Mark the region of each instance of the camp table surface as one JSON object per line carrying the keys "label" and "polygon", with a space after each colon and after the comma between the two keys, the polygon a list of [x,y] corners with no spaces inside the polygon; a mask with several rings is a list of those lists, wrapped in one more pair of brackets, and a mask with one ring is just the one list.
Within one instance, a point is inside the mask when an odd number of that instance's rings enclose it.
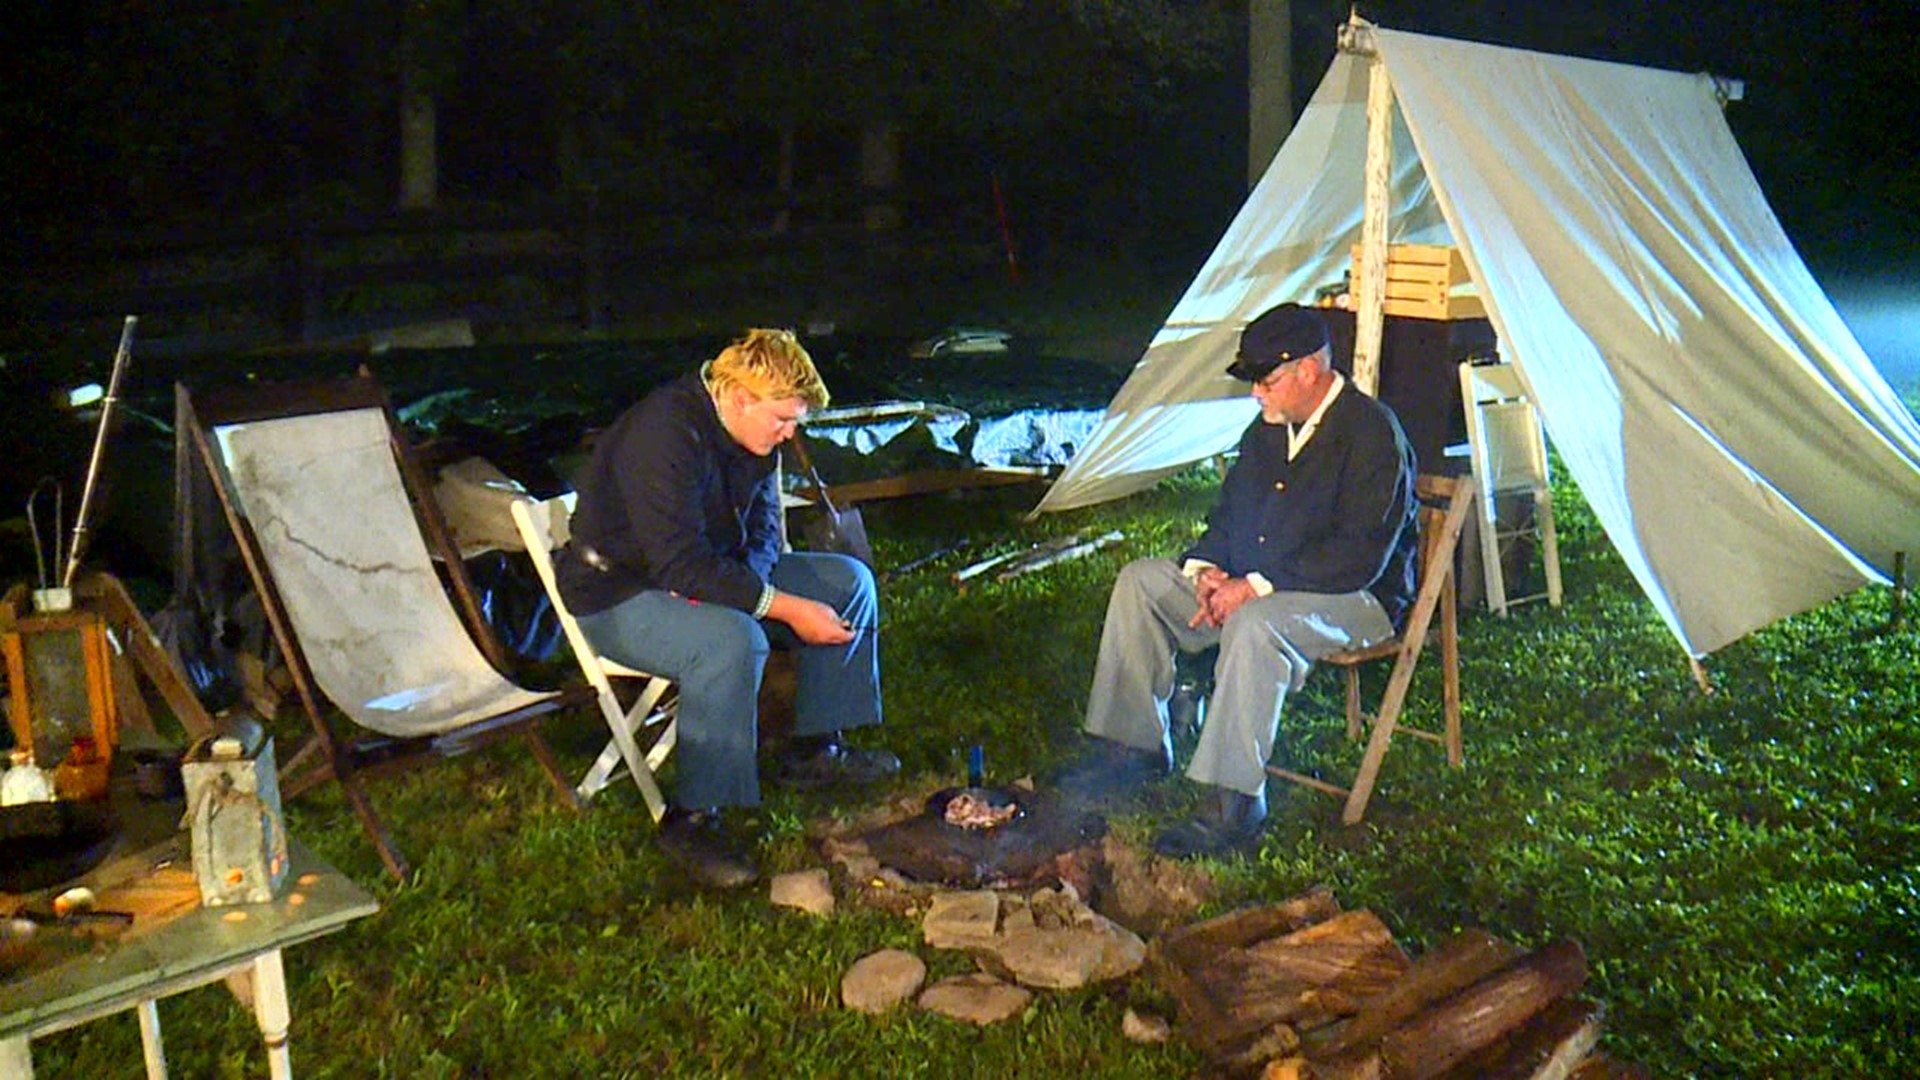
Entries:
{"label": "camp table surface", "polygon": [[[297,841],[289,840],[291,867],[280,897],[266,903],[207,907],[200,904],[186,833],[165,829],[180,816],[179,801],[151,805],[137,824],[129,827],[126,848],[78,880],[97,894],[96,910],[131,912],[134,921],[122,929],[98,923],[79,928],[42,925],[18,970],[0,967],[0,1078],[26,1080],[32,1076],[30,1039],[128,1009],[138,1009],[149,1078],[167,1075],[155,1002],[161,998],[224,979],[239,999],[252,1010],[266,1039],[271,1076],[291,1076],[287,1040],[289,1019],[281,950],[340,929],[352,920],[375,913],[379,906],[368,894]],[[23,898],[0,893],[0,915],[22,910]],[[43,909],[51,900],[36,896],[32,908]]]}

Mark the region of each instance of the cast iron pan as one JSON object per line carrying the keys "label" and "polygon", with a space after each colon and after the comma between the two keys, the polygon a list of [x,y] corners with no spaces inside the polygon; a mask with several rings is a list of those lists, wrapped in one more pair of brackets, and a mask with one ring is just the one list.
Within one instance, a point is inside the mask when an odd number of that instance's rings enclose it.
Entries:
{"label": "cast iron pan", "polygon": [[111,850],[119,832],[110,805],[104,801],[38,802],[0,808],[0,891],[15,893],[31,892],[80,876],[101,862]]}

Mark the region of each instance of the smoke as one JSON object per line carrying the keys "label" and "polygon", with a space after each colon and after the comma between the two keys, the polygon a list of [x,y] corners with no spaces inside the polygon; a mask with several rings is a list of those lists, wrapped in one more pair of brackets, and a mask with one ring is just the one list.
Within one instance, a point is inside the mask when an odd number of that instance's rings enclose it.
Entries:
{"label": "smoke", "polygon": [[1826,291],[1863,348],[1886,379],[1913,407],[1920,399],[1920,268],[1841,278],[1825,283]]}

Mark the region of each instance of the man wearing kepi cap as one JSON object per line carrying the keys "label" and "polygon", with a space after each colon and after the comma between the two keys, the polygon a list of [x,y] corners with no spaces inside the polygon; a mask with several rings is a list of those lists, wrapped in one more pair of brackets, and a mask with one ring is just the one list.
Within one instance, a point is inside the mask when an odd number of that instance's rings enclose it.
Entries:
{"label": "man wearing kepi cap", "polygon": [[1249,383],[1261,414],[1247,427],[1200,540],[1179,559],[1148,558],[1124,567],[1111,594],[1085,722],[1093,744],[1059,779],[1069,796],[1093,797],[1167,775],[1173,767],[1168,708],[1175,680],[1174,651],[1194,652],[1218,644],[1213,696],[1187,776],[1210,789],[1196,817],[1165,830],[1155,840],[1156,851],[1169,856],[1218,855],[1257,847],[1266,816],[1265,780],[1285,694],[1300,687],[1313,660],[1331,652],[1370,644],[1391,636],[1415,593],[1414,455],[1394,413],[1334,371],[1326,323],[1316,311],[1289,302],[1269,310],[1245,326],[1229,375]]}

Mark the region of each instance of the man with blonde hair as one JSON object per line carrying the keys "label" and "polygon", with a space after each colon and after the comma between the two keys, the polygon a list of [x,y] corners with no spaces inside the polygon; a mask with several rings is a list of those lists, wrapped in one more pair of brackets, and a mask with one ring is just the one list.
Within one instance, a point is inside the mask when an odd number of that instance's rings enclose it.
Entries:
{"label": "man with blonde hair", "polygon": [[601,434],[580,481],[571,541],[558,560],[559,586],[589,639],[606,657],[677,681],[679,737],[671,805],[657,836],[662,850],[702,885],[743,886],[759,876],[752,858],[722,828],[720,810],[759,804],[757,698],[769,647],[795,650],[798,681],[793,746],[782,760],[781,780],[807,787],[881,780],[898,772],[898,760],[884,751],[852,749],[841,740],[843,730],[880,723],[877,596],[872,572],[858,560],[836,553],[782,552],[776,452],[812,408],[825,407],[830,396],[807,351],[789,330],[753,329],[701,367],[648,394]]}

